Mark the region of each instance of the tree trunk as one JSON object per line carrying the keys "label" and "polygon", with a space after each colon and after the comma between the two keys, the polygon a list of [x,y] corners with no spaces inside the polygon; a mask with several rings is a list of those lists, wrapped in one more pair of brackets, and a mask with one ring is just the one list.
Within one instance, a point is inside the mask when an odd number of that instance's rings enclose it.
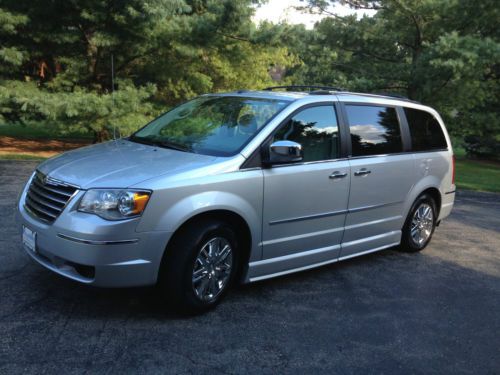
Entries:
{"label": "tree trunk", "polygon": [[93,131],[93,142],[94,144],[103,142],[109,139],[110,139],[110,135],[107,129],[103,128],[103,129]]}

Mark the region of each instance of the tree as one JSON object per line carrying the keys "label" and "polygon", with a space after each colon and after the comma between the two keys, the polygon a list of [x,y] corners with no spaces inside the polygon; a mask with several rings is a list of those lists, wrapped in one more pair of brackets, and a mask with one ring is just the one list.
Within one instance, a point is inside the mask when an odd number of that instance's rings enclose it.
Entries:
{"label": "tree", "polygon": [[[254,89],[274,84],[275,79],[282,83],[334,85],[357,91],[399,93],[434,107],[442,113],[454,137],[467,140],[469,153],[494,154],[499,142],[499,74],[500,48],[498,24],[500,9],[494,0],[309,0],[304,2],[308,10],[328,15],[311,30],[296,25],[264,23],[258,27],[250,19],[259,0],[55,0],[44,2],[21,0],[0,0],[0,120],[7,122],[42,122],[65,131],[71,127],[86,129],[99,141],[109,137],[115,123],[122,123],[121,129],[129,132],[168,107],[205,92],[225,91],[242,88]],[[330,11],[330,5],[337,2],[359,9],[375,9],[374,17],[339,16]],[[112,88],[111,60],[114,64],[115,78]]]}
{"label": "tree", "polygon": [[[45,121],[63,128],[79,126],[92,132],[97,142],[109,137],[112,123],[132,118],[143,119],[150,118],[164,108],[204,92],[228,90],[238,88],[259,88],[273,83],[269,71],[272,66],[287,67],[297,62],[285,47],[269,43],[270,36],[260,31],[251,21],[255,0],[53,0],[49,2],[33,2],[25,0],[2,0],[0,19],[8,19],[2,30],[2,54],[15,63],[0,72],[0,115],[7,122]],[[111,96],[112,86],[111,63],[113,59],[116,77],[115,94]],[[121,126],[131,131],[133,125]],[[129,117],[124,115],[129,108]]]}
{"label": "tree", "polygon": [[[437,108],[444,116],[450,130],[456,136],[476,135],[483,138],[500,132],[498,82],[500,51],[498,23],[500,12],[495,0],[486,0],[479,3],[471,0],[453,1],[429,0],[342,0],[341,3],[360,9],[377,9],[375,16],[359,18],[355,16],[341,17],[333,13],[316,25],[313,35],[315,54],[300,55],[307,67],[299,76],[325,84],[340,84],[354,90],[373,92],[390,92],[399,93]],[[328,5],[336,1],[312,0],[308,2],[310,11],[328,13]],[[319,73],[309,67],[321,60],[323,69]]]}
{"label": "tree", "polygon": [[[116,81],[123,84],[113,96],[111,93],[111,56],[115,53],[118,66],[146,48],[149,32],[160,20],[177,11],[175,2],[154,0],[148,2],[134,1],[115,2],[94,0],[74,1],[55,0],[47,3],[34,3],[26,1],[6,1],[1,4],[0,16],[6,15],[11,21],[8,38],[2,35],[2,50],[16,51],[21,56],[15,65],[1,71],[0,106],[0,116],[7,122],[43,121],[51,126],[59,126],[63,132],[76,127],[86,129],[94,134],[95,142],[109,137],[113,123],[121,122],[123,127],[130,131],[132,118],[143,122],[155,113],[147,102],[156,90],[149,82],[137,87],[127,78]],[[23,14],[15,19],[14,14]]]}

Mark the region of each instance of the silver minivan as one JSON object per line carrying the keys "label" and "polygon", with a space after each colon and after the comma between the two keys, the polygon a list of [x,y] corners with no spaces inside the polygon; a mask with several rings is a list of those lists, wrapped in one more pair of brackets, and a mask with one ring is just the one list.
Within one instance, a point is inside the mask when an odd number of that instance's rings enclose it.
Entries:
{"label": "silver minivan", "polygon": [[307,269],[396,246],[405,251],[420,251],[429,243],[435,228],[451,212],[455,194],[453,153],[449,137],[438,113],[431,108],[403,98],[337,91],[326,88],[280,87],[263,90],[204,95],[183,104],[162,115],[128,137],[67,152],[40,164],[23,189],[18,202],[18,215],[21,222],[23,247],[34,260],[56,273],[85,284],[109,287],[124,287],[159,284],[164,300],[186,311],[201,312],[217,305],[233,282],[248,283]]}

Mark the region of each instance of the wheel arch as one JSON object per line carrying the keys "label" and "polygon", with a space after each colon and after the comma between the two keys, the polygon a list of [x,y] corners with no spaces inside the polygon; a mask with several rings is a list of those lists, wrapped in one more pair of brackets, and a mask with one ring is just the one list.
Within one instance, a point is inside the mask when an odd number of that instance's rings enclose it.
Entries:
{"label": "wheel arch", "polygon": [[442,199],[440,191],[435,187],[429,187],[420,193],[417,197],[426,194],[430,195],[434,201],[436,205],[436,211],[437,209],[436,215],[436,219],[439,217],[441,206]]}
{"label": "wheel arch", "polygon": [[223,221],[235,229],[237,236],[241,240],[242,248],[241,247],[242,254],[238,268],[237,278],[241,281],[244,279],[249,263],[253,245],[252,238],[252,233],[249,225],[243,217],[235,211],[227,209],[214,209],[200,212],[199,212],[190,217],[177,227],[167,243],[163,255],[161,265],[168,254],[169,247],[177,236],[191,226],[197,223],[208,219],[219,220]]}
{"label": "wheel arch", "polygon": [[438,218],[441,209],[442,197],[438,184],[416,184],[411,191],[405,206],[403,226],[409,214],[411,208],[416,200],[423,194],[427,194],[431,196],[435,202],[436,206],[436,218]]}

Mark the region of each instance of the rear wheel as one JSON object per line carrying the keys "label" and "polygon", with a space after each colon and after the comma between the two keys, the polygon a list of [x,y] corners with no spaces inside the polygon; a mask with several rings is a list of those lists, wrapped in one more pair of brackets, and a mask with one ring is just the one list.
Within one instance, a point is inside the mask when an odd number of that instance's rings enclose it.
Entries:
{"label": "rear wheel", "polygon": [[161,288],[168,301],[178,310],[189,313],[201,313],[216,306],[223,298],[235,278],[239,260],[239,246],[238,239],[234,230],[230,225],[223,221],[208,219],[189,224],[176,234],[168,248],[162,264],[160,283]]}
{"label": "rear wheel", "polygon": [[436,213],[436,205],[432,197],[426,193],[417,198],[412,207],[406,220],[402,233],[402,238],[400,247],[402,251],[410,252],[414,252],[422,250],[427,246],[431,239],[435,229],[437,216]]}

